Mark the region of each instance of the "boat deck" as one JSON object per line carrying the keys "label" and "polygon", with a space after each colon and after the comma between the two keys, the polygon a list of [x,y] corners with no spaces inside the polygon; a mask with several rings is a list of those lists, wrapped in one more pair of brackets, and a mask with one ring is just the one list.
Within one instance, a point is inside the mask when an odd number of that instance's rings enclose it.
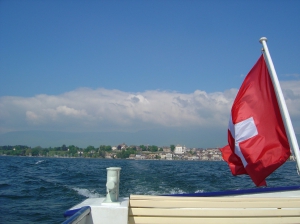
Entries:
{"label": "boat deck", "polygon": [[139,195],[131,195],[130,198],[119,198],[118,203],[104,203],[105,198],[89,198],[64,213],[65,217],[70,217],[64,223],[69,224],[73,223],[90,224],[106,223],[113,224],[142,224],[155,223],[159,224],[168,223],[172,224],[183,223],[249,223],[275,223],[300,223],[300,186],[292,186],[290,187],[262,188],[243,190],[232,190],[221,192],[209,192],[185,194],[159,196]]}
{"label": "boat deck", "polygon": [[274,224],[279,223],[300,223],[300,198],[271,198],[257,197],[253,198],[229,197],[205,197],[201,198],[197,197],[183,197],[155,196],[131,195],[129,202],[129,210],[128,223],[133,224],[145,224],[152,223],[163,224],[168,223],[173,224],[190,223],[188,224],[201,223],[263,223],[265,224],[270,223]]}

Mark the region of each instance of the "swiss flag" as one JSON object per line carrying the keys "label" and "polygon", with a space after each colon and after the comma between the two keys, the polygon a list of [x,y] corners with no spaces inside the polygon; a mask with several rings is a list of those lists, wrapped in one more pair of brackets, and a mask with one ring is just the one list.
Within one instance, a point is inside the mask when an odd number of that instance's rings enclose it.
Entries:
{"label": "swiss flag", "polygon": [[233,175],[248,174],[257,186],[262,186],[266,185],[265,178],[268,176],[284,163],[290,157],[290,149],[284,126],[271,79],[263,55],[262,55],[246,77],[236,97],[231,110],[231,116],[228,128],[228,145],[221,149],[223,159],[228,163]]}

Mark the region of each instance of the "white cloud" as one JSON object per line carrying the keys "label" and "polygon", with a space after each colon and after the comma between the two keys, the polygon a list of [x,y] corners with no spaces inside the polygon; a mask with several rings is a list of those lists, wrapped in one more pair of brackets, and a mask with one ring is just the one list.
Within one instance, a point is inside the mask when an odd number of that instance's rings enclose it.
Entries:
{"label": "white cloud", "polygon": [[300,74],[299,74],[293,73],[295,74],[288,74],[284,75],[286,77],[297,78],[295,79],[300,78]]}
{"label": "white cloud", "polygon": [[[34,97],[0,97],[0,117],[1,127],[0,132],[24,130],[87,131],[134,131],[154,128],[165,127],[188,128],[186,127],[213,128],[226,128],[228,121],[231,106],[237,91],[236,89],[231,89],[224,92],[219,92],[209,93],[199,90],[189,94],[156,90],[134,93],[124,92],[117,90],[109,90],[101,88],[94,90],[86,88],[82,88],[56,96],[50,95],[38,95]],[[300,81],[290,81],[281,83],[290,113],[293,120],[295,129],[299,131],[300,109]]]}
{"label": "white cloud", "polygon": [[30,111],[26,111],[26,117],[29,121],[30,120],[34,122],[38,120],[39,119],[38,114],[37,116],[34,112]]}
{"label": "white cloud", "polygon": [[281,83],[282,88],[285,99],[293,125],[294,128],[296,133],[299,134],[300,134],[300,80],[296,81],[286,81]]}

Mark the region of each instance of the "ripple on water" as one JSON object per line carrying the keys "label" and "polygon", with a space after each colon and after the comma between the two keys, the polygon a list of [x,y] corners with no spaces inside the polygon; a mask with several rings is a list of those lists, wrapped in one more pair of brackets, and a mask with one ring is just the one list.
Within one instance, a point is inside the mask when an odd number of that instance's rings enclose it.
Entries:
{"label": "ripple on water", "polygon": [[[106,192],[106,167],[121,167],[120,197],[127,197],[131,194],[145,194],[156,195],[177,193],[206,192],[234,189],[254,188],[254,185],[248,176],[232,176],[226,162],[165,161],[146,161],[124,160],[79,159],[75,159],[20,157],[0,157],[0,168],[1,172],[0,181],[0,200],[1,218],[7,223],[60,223],[64,220],[62,214],[67,209],[87,198],[105,196]],[[295,163],[289,161],[280,168],[267,179],[268,186],[289,186],[298,185],[299,178],[295,169]]]}

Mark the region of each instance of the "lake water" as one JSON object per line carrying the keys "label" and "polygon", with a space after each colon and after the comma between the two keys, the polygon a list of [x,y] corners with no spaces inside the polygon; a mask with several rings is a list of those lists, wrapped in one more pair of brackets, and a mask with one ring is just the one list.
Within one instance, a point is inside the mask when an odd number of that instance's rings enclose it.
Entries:
{"label": "lake water", "polygon": [[[232,176],[226,162],[192,161],[164,161],[142,160],[116,160],[94,159],[43,158],[33,157],[18,157],[0,156],[0,223],[60,223],[64,221],[63,213],[67,209],[89,197],[104,197],[106,193],[105,185],[106,183],[106,167],[121,167],[120,197],[127,197],[131,194],[146,194],[157,195],[175,193],[189,193],[251,188],[256,188],[249,177],[245,175],[236,177]],[[300,179],[296,173],[296,162],[287,162],[266,179],[269,187],[280,186],[292,186],[299,185]]]}

